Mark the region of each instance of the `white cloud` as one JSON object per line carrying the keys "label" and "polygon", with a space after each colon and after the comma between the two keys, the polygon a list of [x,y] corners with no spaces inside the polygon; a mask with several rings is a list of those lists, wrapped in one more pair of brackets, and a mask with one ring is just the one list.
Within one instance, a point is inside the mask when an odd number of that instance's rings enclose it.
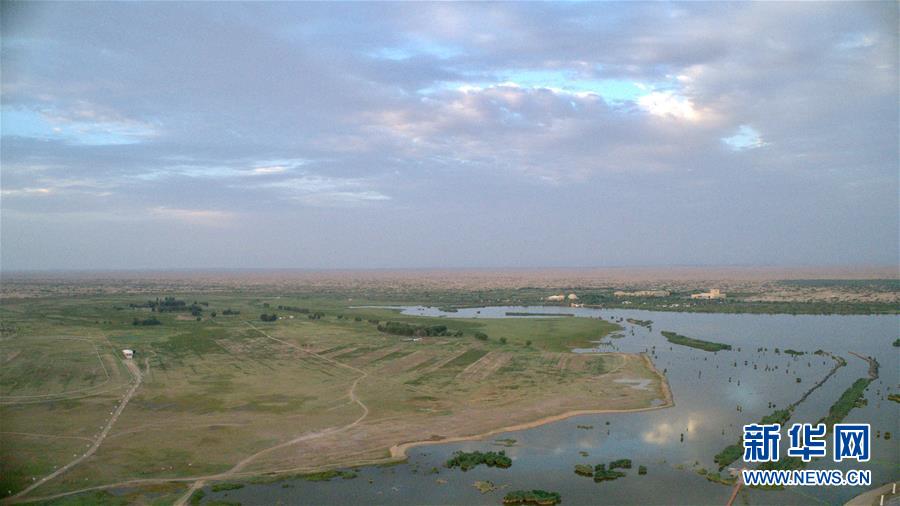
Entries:
{"label": "white cloud", "polygon": [[87,145],[113,145],[137,143],[158,136],[160,132],[158,126],[148,122],[131,118],[112,110],[79,99],[70,109],[53,109],[37,111],[46,122],[52,137],[63,138],[72,143]]}
{"label": "white cloud", "polygon": [[46,196],[52,194],[53,190],[49,188],[32,188],[28,188],[10,189],[5,189],[0,191],[0,195],[8,197],[25,196]]}
{"label": "white cloud", "polygon": [[257,167],[252,170],[253,175],[263,175],[278,174],[286,172],[287,168],[283,166],[270,166],[266,167]]}
{"label": "white cloud", "polygon": [[662,117],[693,121],[699,119],[700,116],[698,111],[690,100],[684,97],[678,95],[671,91],[654,91],[637,99],[638,105],[652,115]]}
{"label": "white cloud", "polygon": [[236,177],[274,175],[286,173],[310,162],[304,159],[282,159],[261,161],[254,163],[248,169],[246,161],[227,161],[220,164],[213,165],[202,163],[193,163],[189,159],[181,163],[166,166],[165,168],[148,171],[134,176],[135,179],[152,181],[174,176],[181,176],[202,179],[216,179]]}
{"label": "white cloud", "polygon": [[373,202],[390,200],[392,197],[367,187],[371,186],[371,181],[358,178],[340,178],[309,174],[305,174],[300,176],[269,183],[258,185],[260,187],[280,189],[288,196],[309,205],[328,207],[333,206],[359,205]]}

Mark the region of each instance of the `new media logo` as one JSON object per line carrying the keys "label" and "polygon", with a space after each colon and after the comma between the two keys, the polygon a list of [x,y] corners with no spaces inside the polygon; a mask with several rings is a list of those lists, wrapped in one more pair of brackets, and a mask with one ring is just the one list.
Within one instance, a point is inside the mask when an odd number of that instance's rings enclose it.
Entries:
{"label": "new media logo", "polygon": [[[745,484],[754,485],[788,486],[809,485],[871,485],[871,470],[851,470],[844,473],[836,469],[817,471],[793,470],[770,470],[742,470],[742,477]],[[838,462],[845,460],[855,460],[859,462],[869,462],[871,452],[871,431],[870,424],[839,424],[833,425],[832,438],[833,461]],[[779,460],[781,437],[781,424],[755,424],[745,425],[743,435],[744,461],[751,463],[775,462]],[[805,463],[827,455],[827,428],[825,424],[794,423],[788,431],[789,443],[786,453],[788,457],[799,458]]]}

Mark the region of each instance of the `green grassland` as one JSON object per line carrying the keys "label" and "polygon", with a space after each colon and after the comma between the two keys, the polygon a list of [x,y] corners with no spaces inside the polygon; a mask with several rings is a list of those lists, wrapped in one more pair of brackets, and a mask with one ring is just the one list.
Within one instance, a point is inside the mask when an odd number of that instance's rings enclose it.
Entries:
{"label": "green grassland", "polygon": [[[164,293],[202,308],[198,316],[182,311],[153,312],[142,305],[152,296],[96,296],[3,300],[0,315],[5,330],[0,346],[0,496],[12,495],[83,454],[110,420],[113,411],[136,380],[124,363],[120,349],[133,348],[143,381],[94,454],[31,492],[28,499],[89,489],[79,496],[65,496],[59,501],[122,502],[100,487],[142,479],[141,487],[167,487],[157,496],[134,489],[144,503],[169,502],[187,487],[177,478],[244,479],[266,472],[311,472],[341,466],[390,461],[388,448],[402,442],[468,436],[576,410],[642,409],[665,397],[664,381],[641,356],[618,354],[574,354],[569,351],[602,338],[619,327],[603,320],[580,318],[459,319],[406,316],[390,309],[350,307],[382,302],[362,295],[355,299],[318,294],[288,296],[235,293]],[[445,325],[452,334],[412,339],[379,331],[375,322],[402,321],[418,326]],[[636,389],[616,379],[652,379],[651,389]],[[272,322],[260,322],[262,312],[286,317]],[[132,325],[151,316],[161,321],[159,325]],[[281,310],[277,307],[308,308],[310,313]],[[226,308],[241,314],[223,315]]]}

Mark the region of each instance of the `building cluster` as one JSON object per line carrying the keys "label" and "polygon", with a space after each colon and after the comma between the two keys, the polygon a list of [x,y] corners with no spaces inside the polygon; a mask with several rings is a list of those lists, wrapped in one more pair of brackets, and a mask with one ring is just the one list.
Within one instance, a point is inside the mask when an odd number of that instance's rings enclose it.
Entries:
{"label": "building cluster", "polygon": [[638,291],[615,291],[613,296],[620,297],[668,297],[671,293],[666,290],[640,290]]}
{"label": "building cluster", "polygon": [[571,294],[565,295],[561,294],[548,296],[546,299],[547,301],[556,302],[561,302],[566,300],[573,301],[578,300],[577,294],[573,293],[569,293]]}

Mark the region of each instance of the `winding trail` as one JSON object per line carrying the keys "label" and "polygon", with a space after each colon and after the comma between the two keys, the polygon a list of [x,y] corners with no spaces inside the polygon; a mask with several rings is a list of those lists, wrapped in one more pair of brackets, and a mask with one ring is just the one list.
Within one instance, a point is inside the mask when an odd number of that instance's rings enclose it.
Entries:
{"label": "winding trail", "polygon": [[16,494],[9,497],[8,500],[12,501],[25,495],[47,482],[63,474],[76,466],[94,454],[101,445],[134,394],[141,385],[143,376],[138,365],[132,360],[126,360],[125,363],[135,379],[134,383],[121,401],[106,425],[95,441],[85,453],[52,473],[42,478]]}
{"label": "winding trail", "polygon": [[282,443],[259,451],[241,460],[230,469],[220,474],[204,477],[194,482],[188,490],[174,505],[179,506],[184,506],[196,490],[203,487],[206,481],[227,479],[234,476],[249,464],[261,456],[296,444],[300,442],[343,431],[353,428],[369,416],[369,408],[356,396],[356,389],[359,383],[369,375],[366,371],[350,365],[305,349],[298,345],[272,336],[248,321],[247,325],[269,339],[288,346],[335,366],[345,368],[360,374],[351,384],[348,390],[349,402],[358,404],[362,410],[362,414],[352,422],[344,426],[328,428],[315,432],[304,434]]}

